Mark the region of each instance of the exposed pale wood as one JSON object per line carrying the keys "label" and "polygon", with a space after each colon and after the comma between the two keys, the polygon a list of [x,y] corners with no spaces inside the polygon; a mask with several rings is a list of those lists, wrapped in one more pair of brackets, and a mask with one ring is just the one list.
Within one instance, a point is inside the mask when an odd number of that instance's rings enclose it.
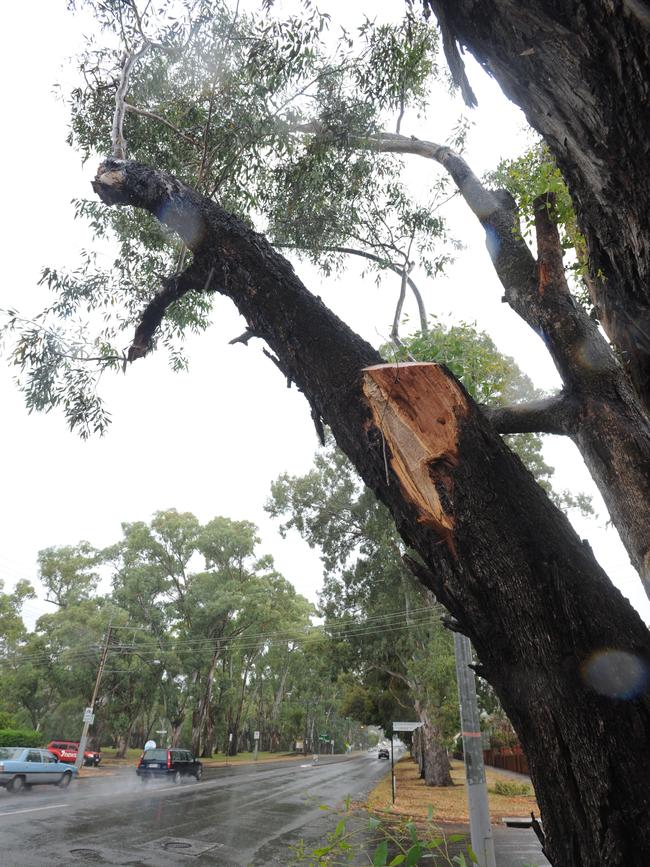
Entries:
{"label": "exposed pale wood", "polygon": [[468,412],[467,399],[455,381],[451,380],[440,365],[432,363],[409,362],[404,364],[375,365],[364,370],[363,390],[371,409],[375,426],[380,430],[389,448],[389,462],[405,496],[418,509],[419,521],[431,527],[453,548],[453,469],[458,461],[458,419]]}

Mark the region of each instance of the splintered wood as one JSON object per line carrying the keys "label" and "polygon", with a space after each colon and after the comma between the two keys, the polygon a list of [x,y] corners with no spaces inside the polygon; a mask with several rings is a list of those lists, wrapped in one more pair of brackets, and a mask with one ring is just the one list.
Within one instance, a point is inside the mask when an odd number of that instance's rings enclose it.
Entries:
{"label": "splintered wood", "polygon": [[363,390],[372,412],[374,423],[385,439],[389,463],[400,484],[404,495],[419,511],[419,521],[432,527],[453,548],[452,537],[454,525],[453,504],[453,468],[458,464],[458,419],[468,413],[467,398],[439,364],[415,363],[377,365],[364,369]]}

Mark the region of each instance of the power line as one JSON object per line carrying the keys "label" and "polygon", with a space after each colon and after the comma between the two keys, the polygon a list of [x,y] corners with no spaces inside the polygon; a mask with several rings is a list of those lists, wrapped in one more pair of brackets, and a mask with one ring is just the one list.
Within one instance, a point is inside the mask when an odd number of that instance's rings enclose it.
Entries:
{"label": "power line", "polygon": [[[310,640],[316,633],[337,640],[358,637],[366,637],[389,632],[397,632],[430,624],[433,617],[446,611],[441,605],[413,608],[410,612],[402,611],[390,612],[383,615],[374,615],[357,622],[332,623],[315,625],[302,632],[291,631],[263,633],[244,633],[240,635],[200,639],[173,639],[170,643],[158,636],[158,646],[127,645],[112,643],[113,654],[122,655],[136,655],[141,657],[179,650],[199,651],[204,647],[213,647],[218,644],[225,650],[233,646],[238,650],[254,649],[266,645],[270,647],[290,642],[301,643]],[[58,652],[54,651],[14,655],[14,661],[21,662],[57,661],[61,663],[87,660],[97,655],[99,646],[95,642],[85,647],[64,648]],[[9,656],[6,661],[12,661]]]}

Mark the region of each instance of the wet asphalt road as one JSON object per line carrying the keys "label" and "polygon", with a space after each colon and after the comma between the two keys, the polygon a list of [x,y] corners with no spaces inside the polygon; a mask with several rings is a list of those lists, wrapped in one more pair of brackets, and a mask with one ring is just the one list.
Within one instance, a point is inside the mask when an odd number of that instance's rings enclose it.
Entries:
{"label": "wet asphalt road", "polygon": [[317,846],[337,821],[319,805],[341,806],[347,795],[354,800],[363,797],[390,768],[371,754],[358,757],[331,757],[314,764],[307,760],[206,769],[202,782],[186,781],[178,786],[165,782],[142,785],[131,768],[113,777],[76,781],[65,793],[53,787],[37,787],[17,797],[0,789],[0,864],[4,867],[52,867],[56,865],[128,865],[132,867],[168,867],[172,865],[214,865],[244,867],[248,865],[287,865],[291,859],[289,847],[304,837]]}
{"label": "wet asphalt road", "polygon": [[[341,807],[346,797],[361,800],[389,769],[389,764],[371,755],[323,758],[317,763],[297,761],[207,769],[202,782],[187,781],[178,786],[164,782],[144,786],[130,768],[114,776],[76,781],[65,794],[54,787],[40,787],[16,797],[0,789],[0,864],[4,867],[67,867],[93,865],[140,867],[165,867],[213,865],[224,867],[287,865],[292,861],[292,847],[301,839],[313,847],[321,845],[339,818],[319,806]],[[545,865],[532,832],[495,829],[498,867],[521,867],[524,863]]]}

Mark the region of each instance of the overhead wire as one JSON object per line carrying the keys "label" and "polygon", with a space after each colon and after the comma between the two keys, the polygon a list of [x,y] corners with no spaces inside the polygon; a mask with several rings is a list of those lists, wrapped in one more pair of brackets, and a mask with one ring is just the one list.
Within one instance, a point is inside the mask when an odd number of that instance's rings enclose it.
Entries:
{"label": "overhead wire", "polygon": [[[313,625],[304,631],[245,633],[239,635],[197,639],[160,638],[157,646],[129,645],[114,641],[110,644],[113,654],[122,655],[154,656],[179,650],[196,651],[219,644],[222,650],[234,645],[237,650],[246,650],[266,646],[280,645],[288,642],[299,643],[309,640],[316,634],[340,640],[358,637],[367,637],[387,632],[397,632],[430,623],[432,617],[445,612],[442,606],[436,605],[413,609],[409,612],[397,611],[379,615],[374,615],[357,622],[331,623]],[[91,644],[51,651],[17,654],[6,657],[7,661],[21,663],[58,660],[62,664],[91,658],[100,652],[100,640]]]}

